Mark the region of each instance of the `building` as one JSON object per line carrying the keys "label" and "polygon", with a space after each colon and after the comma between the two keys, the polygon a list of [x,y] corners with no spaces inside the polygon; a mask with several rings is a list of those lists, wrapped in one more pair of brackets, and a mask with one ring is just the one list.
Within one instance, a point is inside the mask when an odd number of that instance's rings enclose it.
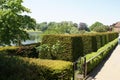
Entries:
{"label": "building", "polygon": [[113,24],[112,23],[113,29],[115,32],[120,32],[120,21],[118,22],[117,22]]}

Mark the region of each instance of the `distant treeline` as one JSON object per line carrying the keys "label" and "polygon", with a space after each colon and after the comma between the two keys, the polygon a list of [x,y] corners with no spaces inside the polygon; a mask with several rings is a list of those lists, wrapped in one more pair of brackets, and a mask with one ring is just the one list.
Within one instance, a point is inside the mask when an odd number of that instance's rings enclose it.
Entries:
{"label": "distant treeline", "polygon": [[45,34],[76,34],[89,32],[93,31],[91,32],[103,32],[112,31],[112,28],[110,26],[102,24],[101,22],[96,22],[90,26],[89,27],[86,23],[80,22],[79,24],[75,23],[74,23],[71,21],[64,21],[60,22],[52,22],[46,23],[48,22],[37,23],[35,28],[40,31],[41,31]]}

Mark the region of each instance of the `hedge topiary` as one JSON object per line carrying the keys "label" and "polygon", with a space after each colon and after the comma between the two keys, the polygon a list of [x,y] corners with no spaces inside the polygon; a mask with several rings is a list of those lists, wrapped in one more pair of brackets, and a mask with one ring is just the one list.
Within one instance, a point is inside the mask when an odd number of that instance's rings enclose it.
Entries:
{"label": "hedge topiary", "polygon": [[37,59],[21,57],[13,56],[9,56],[0,54],[0,80],[70,80],[70,79],[72,76],[72,63],[70,62],[65,61],[53,60],[45,60]]}
{"label": "hedge topiary", "polygon": [[[48,58],[46,59],[60,59],[69,61],[73,61],[77,60],[80,56],[83,56],[91,52],[95,52],[96,51],[103,46],[109,42],[113,40],[118,37],[118,33],[110,32],[106,32],[108,33],[102,33],[90,34],[76,35],[78,34],[72,35],[65,35],[63,34],[59,35],[61,34],[57,35],[44,35],[44,37],[43,37],[41,45],[45,45],[43,44],[47,45],[46,48],[46,50],[42,51],[41,49],[40,51],[40,55],[39,57],[44,59]],[[51,51],[50,52],[51,48],[47,49],[47,47],[53,47],[58,41],[60,42],[60,46],[61,46],[64,48],[61,50],[56,54],[56,52],[54,55],[54,51],[55,51],[54,49],[52,53]],[[51,54],[52,54],[52,56],[52,57],[51,57],[50,53]],[[55,58],[51,58],[53,57],[54,57]]]}
{"label": "hedge topiary", "polygon": [[[87,73],[88,73],[94,69],[105,57],[109,54],[112,49],[113,51],[113,48],[117,45],[118,41],[118,39],[115,39],[115,40],[107,44],[99,49],[98,50],[97,52],[93,52],[89,54],[85,55],[87,61],[96,55],[100,53],[99,52],[103,51],[103,55],[99,55],[99,56],[95,58],[87,64]],[[82,64],[81,63],[77,65],[79,66],[78,67]],[[80,74],[82,72],[80,68]]]}
{"label": "hedge topiary", "polygon": [[2,54],[6,54],[12,56],[20,56],[34,58],[38,58],[38,54],[40,53],[36,50],[36,47],[40,45],[41,44],[32,44],[32,45],[18,46],[20,47],[16,46],[12,46],[0,47],[0,52],[2,52]]}

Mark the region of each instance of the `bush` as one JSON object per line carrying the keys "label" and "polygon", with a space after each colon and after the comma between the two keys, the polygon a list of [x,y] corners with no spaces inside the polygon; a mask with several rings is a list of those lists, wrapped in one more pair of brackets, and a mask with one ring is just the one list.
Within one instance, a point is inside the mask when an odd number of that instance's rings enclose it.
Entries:
{"label": "bush", "polygon": [[[43,39],[42,40],[41,46],[44,45],[46,45],[46,47],[44,46],[45,47],[44,50],[37,49],[40,51],[40,55],[39,57],[44,59],[48,58],[46,59],[58,59],[62,60],[73,61],[77,60],[80,56],[83,56],[91,52],[95,52],[96,51],[107,43],[113,40],[118,37],[118,33],[98,33],[96,34],[90,34],[76,35],[78,34],[72,35],[61,35],[63,34],[59,35],[44,35]],[[63,48],[61,49],[56,53],[55,54],[56,50],[54,49],[53,51],[52,48],[57,42],[59,42],[59,46],[60,46]]]}
{"label": "bush", "polygon": [[0,47],[0,52],[2,52],[2,54],[6,54],[12,56],[20,56],[34,58],[38,58],[38,54],[40,53],[36,50],[36,47],[40,45],[41,44],[37,45],[39,44],[34,44],[32,45],[27,45],[18,47],[14,46]]}
{"label": "bush", "polygon": [[20,47],[12,46],[7,46],[5,47],[0,47],[0,53],[10,55],[15,55],[15,53],[18,49]]}
{"label": "bush", "polygon": [[36,46],[35,45],[31,45],[29,46],[23,46],[19,47],[17,51],[16,50],[15,55],[25,57],[34,58],[38,58],[39,53],[36,49]]}
{"label": "bush", "polygon": [[70,79],[72,76],[72,63],[70,62],[65,61],[53,60],[43,60],[39,59],[27,58],[23,57],[25,58],[14,56],[9,56],[0,54],[0,80],[70,80]]}
{"label": "bush", "polygon": [[[88,73],[92,70],[110,53],[111,50],[113,50],[113,48],[117,45],[118,42],[118,39],[115,39],[114,41],[110,42],[104,46],[99,49],[99,48],[97,52],[93,52],[84,56],[85,56],[87,61],[98,54],[102,51],[103,54],[98,56],[98,57],[95,58],[92,60],[87,64],[87,73]],[[82,62],[80,64],[78,64],[79,67],[81,65],[83,64],[83,60],[81,60]],[[80,73],[83,72],[80,70]],[[83,58],[82,58],[83,59]]]}

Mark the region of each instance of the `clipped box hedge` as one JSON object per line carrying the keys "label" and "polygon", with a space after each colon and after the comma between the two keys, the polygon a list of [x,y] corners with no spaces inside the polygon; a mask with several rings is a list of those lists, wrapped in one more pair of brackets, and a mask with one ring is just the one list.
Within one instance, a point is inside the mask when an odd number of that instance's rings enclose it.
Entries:
{"label": "clipped box hedge", "polygon": [[72,63],[67,61],[53,60],[47,60],[37,59],[21,57],[13,56],[4,55],[0,54],[0,80],[70,80],[72,76],[73,71],[72,68]]}
{"label": "clipped box hedge", "polygon": [[21,46],[17,47],[19,46],[12,46],[0,47],[0,54],[2,51],[2,54],[4,54],[12,56],[18,56],[27,57],[34,58],[38,58],[39,53],[36,49],[36,47],[40,45],[40,43],[36,43],[38,44],[30,44],[32,45],[28,44],[30,45]]}
{"label": "clipped box hedge", "polygon": [[[98,50],[97,52],[93,52],[89,54],[85,55],[86,59],[87,60],[91,59],[93,57],[99,53],[99,52],[103,51],[103,55],[99,55],[99,56],[95,58],[91,61],[89,62],[91,63],[87,64],[87,73],[88,73],[94,69],[107,55],[109,55],[110,52],[112,52],[110,51],[114,49],[118,42],[118,39],[113,40],[112,42],[110,42],[104,46],[99,49]],[[81,72],[81,71],[80,70],[80,72]]]}
{"label": "clipped box hedge", "polygon": [[[59,59],[70,61],[74,61],[78,59],[81,56],[83,56],[87,54],[88,53],[97,51],[97,50],[109,42],[113,40],[118,37],[118,33],[112,32],[108,32],[106,33],[100,33],[92,34],[76,35],[78,34],[72,35],[63,34],[59,35],[44,35],[44,37],[43,37],[41,45],[45,44],[49,44],[49,46],[50,46],[54,45],[58,40],[60,43],[60,45],[64,47],[58,54],[54,54],[53,52],[53,55],[51,55],[55,57],[54,59]],[[40,51],[40,55],[39,57],[44,59],[48,58],[46,59],[53,59],[52,57],[51,58],[50,51],[42,52],[42,50]]]}

